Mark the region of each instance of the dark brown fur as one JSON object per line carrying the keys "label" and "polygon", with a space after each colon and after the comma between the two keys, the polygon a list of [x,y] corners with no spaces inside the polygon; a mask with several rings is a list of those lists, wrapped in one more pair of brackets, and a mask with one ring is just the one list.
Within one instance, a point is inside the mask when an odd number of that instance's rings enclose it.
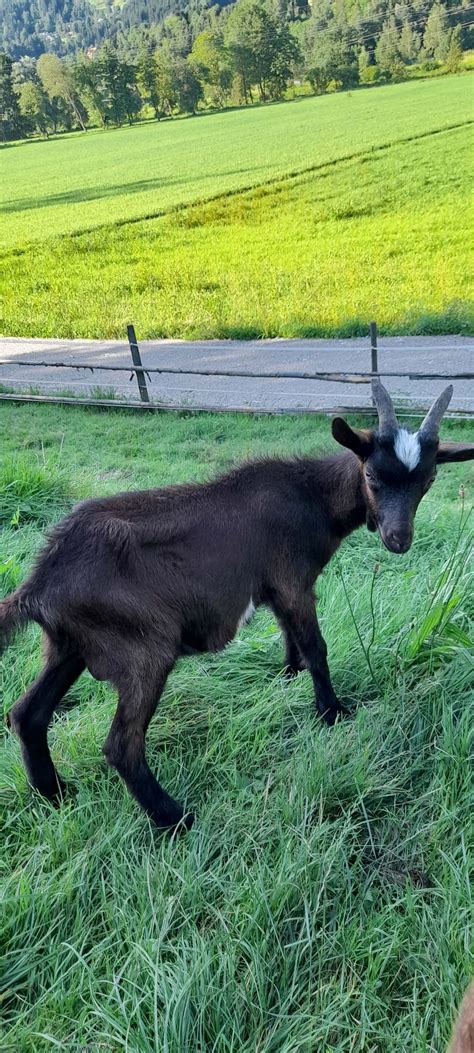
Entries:
{"label": "dark brown fur", "polygon": [[470,984],[465,993],[461,1004],[457,1018],[453,1026],[451,1041],[449,1047],[448,1053],[474,1053],[474,979]]}
{"label": "dark brown fur", "polygon": [[0,605],[0,632],[4,638],[31,619],[43,627],[46,643],[44,671],[11,711],[11,725],[19,736],[30,783],[52,801],[59,797],[64,787],[52,763],[47,742],[47,726],[59,701],[86,667],[96,679],[110,681],[119,693],[118,707],[103,750],[108,760],[121,774],[131,792],[159,826],[174,826],[183,819],[183,808],[164,791],[150,771],[145,756],[145,734],[175,660],[193,652],[218,651],[228,645],[251,598],[256,606],[266,604],[273,610],[286,636],[286,665],[290,675],[308,667],[313,680],[318,711],[330,725],[343,711],[331,684],[323,640],[315,613],[314,582],[345,536],[365,522],[369,514],[364,459],[349,451],[322,459],[272,460],[247,464],[208,484],[127,493],[81,503],[55,528],[30,577]]}

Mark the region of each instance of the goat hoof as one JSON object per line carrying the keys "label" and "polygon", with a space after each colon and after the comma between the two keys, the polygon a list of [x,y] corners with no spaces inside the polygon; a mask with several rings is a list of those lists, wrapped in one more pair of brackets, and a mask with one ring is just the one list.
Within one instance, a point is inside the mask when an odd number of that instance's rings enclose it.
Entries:
{"label": "goat hoof", "polygon": [[65,798],[70,797],[73,791],[70,784],[66,782],[57,774],[54,783],[43,786],[38,785],[33,788],[41,797],[49,801],[54,807],[59,808]]}
{"label": "goat hoof", "polygon": [[169,833],[173,836],[181,836],[188,832],[192,828],[195,817],[193,813],[189,812],[184,815],[175,823],[167,827]]}
{"label": "goat hoof", "polygon": [[285,679],[293,679],[297,676],[300,671],[300,669],[294,666],[290,665],[285,665],[283,668],[282,674]]}
{"label": "goat hoof", "polygon": [[57,776],[57,788],[51,798],[52,803],[55,807],[59,808],[65,799],[70,799],[76,791],[76,788],[70,783],[65,781],[59,776]]}
{"label": "goat hoof", "polygon": [[175,813],[168,813],[165,815],[153,816],[155,823],[159,829],[169,831],[172,835],[185,833],[191,829],[195,818],[194,813],[190,812],[185,813],[181,810],[176,809]]}
{"label": "goat hoof", "polygon": [[286,661],[286,662],[283,668],[283,676],[290,679],[296,677],[299,673],[307,670],[307,664],[303,658],[293,661]]}
{"label": "goat hoof", "polygon": [[338,718],[342,719],[348,715],[348,710],[337,700],[331,703],[325,710],[320,710],[320,713],[323,719],[328,726],[334,726]]}

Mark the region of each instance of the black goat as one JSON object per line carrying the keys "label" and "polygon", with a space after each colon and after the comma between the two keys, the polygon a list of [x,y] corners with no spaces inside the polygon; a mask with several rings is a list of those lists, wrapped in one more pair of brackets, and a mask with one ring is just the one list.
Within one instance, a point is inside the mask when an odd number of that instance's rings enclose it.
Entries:
{"label": "black goat", "polygon": [[286,638],[286,668],[291,675],[306,667],[312,676],[319,713],[331,725],[343,711],[330,682],[325,645],[315,613],[314,581],[346,535],[363,524],[379,532],[386,547],[400,554],[410,547],[416,508],[435,477],[437,463],[474,458],[474,447],[438,442],[438,426],[452,394],[451,386],[437,399],[416,436],[398,427],[389,393],[377,382],[373,388],[379,415],[378,431],[356,431],[338,417],[332,423],[333,436],[348,452],[319,459],[268,460],[245,464],[225,476],[206,484],[125,493],[80,504],[55,529],[28,580],[0,604],[0,630],[6,643],[8,634],[33,619],[44,629],[45,669],[11,711],[11,724],[19,736],[30,784],[51,800],[59,800],[65,788],[53,765],[47,743],[47,728],[57,704],[86,667],[96,679],[109,681],[118,689],[119,703],[104,749],[108,762],[116,768],[137,800],[159,826],[191,825],[192,819],[158,784],[145,760],[145,735],[169,674],[179,656],[225,648],[249,613],[262,603],[271,607]]}

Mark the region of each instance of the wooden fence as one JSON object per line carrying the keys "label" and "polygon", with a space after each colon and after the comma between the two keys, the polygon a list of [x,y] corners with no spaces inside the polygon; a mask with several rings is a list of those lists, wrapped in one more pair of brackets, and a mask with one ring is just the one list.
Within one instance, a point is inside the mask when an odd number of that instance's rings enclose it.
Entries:
{"label": "wooden fence", "polygon": [[[323,371],[279,370],[270,372],[248,371],[236,369],[194,369],[169,366],[148,367],[142,361],[133,324],[126,327],[132,361],[130,365],[111,365],[100,363],[81,363],[20,360],[0,361],[0,366],[75,370],[106,373],[124,373],[137,380],[139,401],[38,394],[27,394],[19,392],[0,392],[0,400],[52,403],[97,406],[108,408],[171,411],[190,411],[257,413],[332,413],[336,411],[357,412],[373,412],[373,405],[361,406],[339,406],[314,408],[298,407],[290,409],[275,409],[252,406],[227,407],[215,405],[164,404],[151,399],[147,384],[153,374],[167,375],[246,378],[263,379],[295,379],[350,384],[367,384],[375,377],[407,378],[414,381],[439,380],[451,381],[456,380],[473,381],[474,372],[438,372],[430,373],[401,370],[384,370],[379,373],[377,325],[372,321],[369,332],[370,344],[370,371]],[[452,415],[469,417],[474,415],[474,410],[465,409]],[[403,406],[406,416],[414,413],[419,407],[415,406]]]}

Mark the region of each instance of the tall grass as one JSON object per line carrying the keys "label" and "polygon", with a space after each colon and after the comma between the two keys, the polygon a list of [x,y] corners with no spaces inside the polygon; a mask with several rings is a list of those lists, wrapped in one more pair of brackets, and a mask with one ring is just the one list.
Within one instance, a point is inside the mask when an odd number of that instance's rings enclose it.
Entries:
{"label": "tall grass", "polygon": [[62,471],[56,468],[48,469],[39,464],[33,466],[24,458],[15,458],[0,466],[0,491],[1,495],[0,516],[0,524],[8,524],[17,527],[26,522],[35,522],[43,525],[62,512],[70,501],[70,482]]}
{"label": "tall grass", "polygon": [[[72,705],[57,714],[50,736],[54,758],[77,792],[58,812],[28,793],[17,743],[5,729],[0,755],[2,824],[1,828],[3,1047],[26,1052],[84,1048],[129,1053],[330,1053],[441,1053],[447,1040],[453,1009],[471,971],[473,811],[472,748],[474,693],[468,619],[472,609],[472,570],[466,558],[473,477],[471,465],[445,467],[418,512],[414,545],[405,557],[393,557],[364,529],[344,544],[319,582],[320,613],[336,689],[348,702],[351,718],[329,730],[313,714],[311,681],[305,672],[290,683],[281,676],[282,646],[274,620],[263,610],[224,653],[178,663],[149,734],[149,759],[168,790],[196,809],[197,823],[189,835],[177,840],[156,833],[100,756],[115,704],[112,689],[84,675],[72,692]],[[247,455],[312,451],[329,443],[327,422],[308,417],[270,419],[188,415],[139,417],[56,407],[18,407],[1,405],[4,471],[20,452],[34,479],[38,467],[73,478],[75,491],[97,493],[206,476]],[[33,629],[19,639],[3,660],[3,707],[7,710],[38,669],[37,634]],[[15,560],[23,574],[42,540],[36,521],[2,529],[0,560]],[[469,437],[468,426],[450,424],[445,435]],[[441,616],[428,627],[429,614],[440,605]],[[445,637],[450,624],[460,632]]]}

